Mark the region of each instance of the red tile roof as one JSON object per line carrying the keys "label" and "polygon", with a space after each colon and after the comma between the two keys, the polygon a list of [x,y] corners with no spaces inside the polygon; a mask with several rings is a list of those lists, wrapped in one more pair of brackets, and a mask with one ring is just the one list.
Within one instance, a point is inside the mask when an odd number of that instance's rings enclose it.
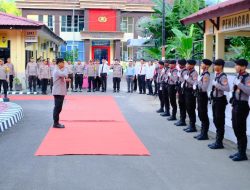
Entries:
{"label": "red tile roof", "polygon": [[23,17],[20,17],[8,14],[1,12],[0,13],[0,26],[19,26],[19,27],[21,26],[40,27],[45,25],[42,23],[27,19]]}
{"label": "red tile roof", "polygon": [[250,8],[250,0],[227,0],[227,1],[205,8],[187,17],[182,19],[181,22],[186,25],[186,24],[190,24],[205,20],[222,16],[240,11],[245,10]]}

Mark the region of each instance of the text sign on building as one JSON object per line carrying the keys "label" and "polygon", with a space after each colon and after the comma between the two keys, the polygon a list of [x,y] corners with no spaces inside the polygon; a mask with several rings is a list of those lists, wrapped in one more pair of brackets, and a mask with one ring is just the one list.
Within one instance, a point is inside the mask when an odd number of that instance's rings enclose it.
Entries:
{"label": "text sign on building", "polygon": [[250,27],[250,11],[245,12],[241,13],[226,17],[222,18],[222,31],[229,31],[239,29],[243,29],[249,27]]}
{"label": "text sign on building", "polygon": [[37,31],[26,31],[25,34],[25,42],[30,43],[37,43],[38,41]]}
{"label": "text sign on building", "polygon": [[92,41],[92,46],[110,46],[110,41],[108,40],[96,40]]}

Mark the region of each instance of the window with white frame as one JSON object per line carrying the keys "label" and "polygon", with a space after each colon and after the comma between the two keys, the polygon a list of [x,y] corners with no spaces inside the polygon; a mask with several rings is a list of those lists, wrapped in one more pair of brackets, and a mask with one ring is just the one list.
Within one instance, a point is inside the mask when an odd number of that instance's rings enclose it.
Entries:
{"label": "window with white frame", "polygon": [[122,17],[121,28],[122,31],[126,33],[134,33],[134,18],[132,17]]}
{"label": "window with white frame", "polygon": [[[73,16],[69,15],[65,16],[61,16],[61,32],[79,32],[83,30],[84,30],[84,16],[76,15],[74,17],[74,22],[72,22],[72,20]],[[74,25],[72,28],[72,23],[74,23]]]}

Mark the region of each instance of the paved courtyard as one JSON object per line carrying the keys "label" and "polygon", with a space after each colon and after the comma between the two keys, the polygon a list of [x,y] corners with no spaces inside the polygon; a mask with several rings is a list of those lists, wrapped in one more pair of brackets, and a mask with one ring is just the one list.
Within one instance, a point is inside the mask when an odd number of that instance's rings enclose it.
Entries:
{"label": "paved courtyard", "polygon": [[[250,161],[235,163],[228,158],[229,154],[235,151],[236,145],[228,141],[226,141],[225,149],[216,151],[208,149],[207,144],[213,141],[214,134],[210,134],[210,141],[198,142],[193,138],[194,134],[187,134],[183,132],[181,128],[174,126],[172,122],[167,122],[165,118],[160,117],[155,111],[158,107],[158,99],[154,97],[150,96],[135,94],[127,94],[124,89],[120,94],[112,94],[110,89],[108,95],[114,96],[122,112],[137,135],[151,153],[151,156],[147,157],[113,156],[80,156],[42,157],[35,157],[34,154],[45,136],[52,123],[52,115],[53,101],[14,101],[23,107],[24,111],[24,118],[14,127],[0,134],[0,190],[7,190],[110,190],[211,190],[236,190],[234,189],[247,190],[250,188]],[[85,91],[82,98],[87,95],[103,95],[102,93],[88,94]]]}

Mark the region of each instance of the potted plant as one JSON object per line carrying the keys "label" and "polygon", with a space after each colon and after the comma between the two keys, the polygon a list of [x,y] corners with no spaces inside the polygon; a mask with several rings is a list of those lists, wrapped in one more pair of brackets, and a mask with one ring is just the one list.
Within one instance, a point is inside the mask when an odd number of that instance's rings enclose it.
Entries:
{"label": "potted plant", "polygon": [[16,91],[22,91],[22,84],[19,78],[15,77],[14,80],[14,86]]}

